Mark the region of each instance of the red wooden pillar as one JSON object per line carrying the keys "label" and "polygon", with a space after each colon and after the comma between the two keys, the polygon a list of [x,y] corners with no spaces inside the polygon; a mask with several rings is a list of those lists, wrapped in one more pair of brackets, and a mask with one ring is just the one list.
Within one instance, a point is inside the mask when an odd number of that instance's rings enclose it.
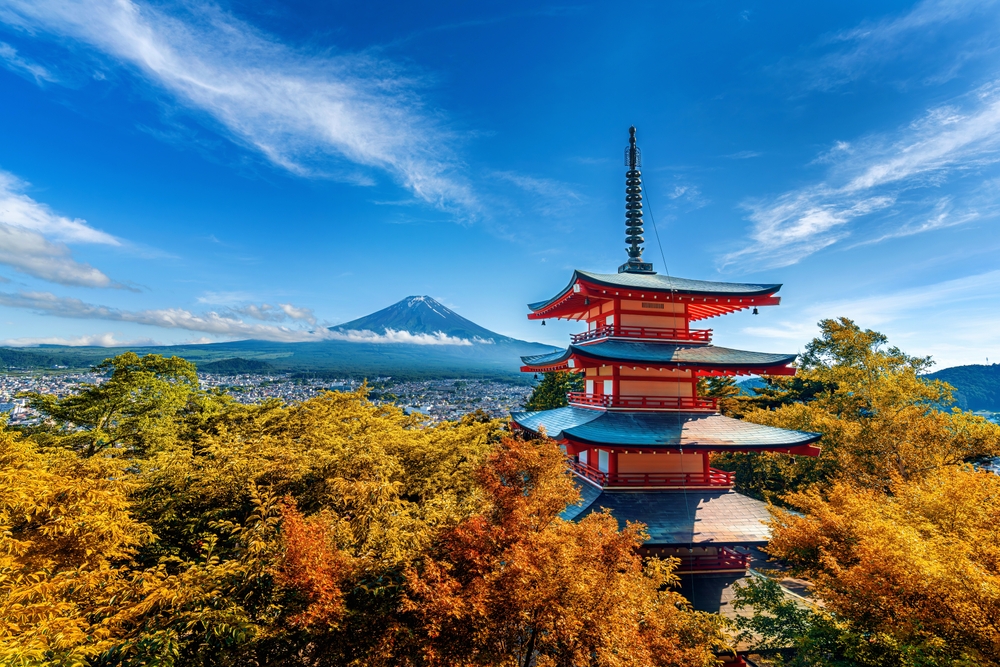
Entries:
{"label": "red wooden pillar", "polygon": [[618,474],[618,450],[613,450],[609,453],[608,472],[609,478],[612,479],[616,478]]}
{"label": "red wooden pillar", "polygon": [[705,483],[708,483],[710,476],[710,457],[711,453],[707,451],[702,452],[703,464],[703,471]]}

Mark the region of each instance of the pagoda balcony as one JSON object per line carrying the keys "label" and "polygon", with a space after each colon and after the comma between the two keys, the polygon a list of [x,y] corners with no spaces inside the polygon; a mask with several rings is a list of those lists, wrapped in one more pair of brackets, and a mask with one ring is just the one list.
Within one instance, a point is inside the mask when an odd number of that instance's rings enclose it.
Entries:
{"label": "pagoda balcony", "polygon": [[595,329],[571,336],[571,342],[575,344],[607,338],[622,338],[651,341],[666,342],[679,342],[705,344],[711,342],[712,330],[708,329],[667,328],[613,325],[604,325]]}
{"label": "pagoda balcony", "polygon": [[664,558],[675,558],[680,561],[674,572],[680,574],[736,572],[745,572],[751,564],[751,558],[750,554],[741,553],[727,547],[707,546],[659,548],[655,547],[644,547],[640,549],[643,555]]}
{"label": "pagoda balcony", "polygon": [[566,398],[571,405],[597,409],[648,411],[665,411],[669,410],[680,411],[718,411],[717,399],[701,397],[651,396],[628,396],[593,394],[582,392],[569,392]]}
{"label": "pagoda balcony", "polygon": [[697,488],[730,489],[734,484],[734,473],[709,468],[707,474],[701,471],[688,473],[676,472],[620,473],[612,475],[593,468],[574,459],[568,459],[568,465],[576,474],[603,488],[617,488],[640,489],[644,488],[667,489],[693,489]]}

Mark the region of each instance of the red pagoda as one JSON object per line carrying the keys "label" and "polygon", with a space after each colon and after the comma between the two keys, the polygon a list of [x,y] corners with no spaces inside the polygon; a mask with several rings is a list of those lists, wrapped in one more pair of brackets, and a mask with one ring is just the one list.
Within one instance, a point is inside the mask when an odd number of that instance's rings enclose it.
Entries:
{"label": "red pagoda", "polygon": [[586,331],[572,336],[568,348],[550,354],[522,357],[524,372],[571,371],[583,375],[585,391],[568,394],[568,407],[512,414],[513,423],[525,431],[554,438],[566,450],[584,502],[563,514],[574,519],[609,507],[618,520],[645,522],[650,538],[643,548],[647,554],[680,558],[679,575],[729,575],[716,587],[702,585],[694,606],[716,611],[723,602],[713,600],[729,582],[745,574],[754,548],[767,542],[766,505],[732,490],[733,475],[710,467],[712,452],[779,452],[791,455],[817,455],[819,435],[764,426],[725,417],[718,412],[716,400],[696,393],[699,378],[756,374],[793,375],[796,355],[743,351],[712,345],[712,330],[692,328],[694,322],[747,309],[779,304],[779,284],[742,284],[683,279],[655,273],[652,264],[642,260],[643,215],[640,155],[632,126],[626,156],[626,237],[628,259],[614,275],[575,270],[567,286],[551,299],[529,305],[529,320],[556,318],[587,322]]}

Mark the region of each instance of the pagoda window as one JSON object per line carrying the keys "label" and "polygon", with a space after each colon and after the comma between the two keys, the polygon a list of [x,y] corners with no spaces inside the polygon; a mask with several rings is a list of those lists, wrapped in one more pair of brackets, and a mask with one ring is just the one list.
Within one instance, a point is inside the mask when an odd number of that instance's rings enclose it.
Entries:
{"label": "pagoda window", "polygon": [[603,380],[603,395],[614,395],[614,380]]}
{"label": "pagoda window", "polygon": [[618,458],[618,473],[625,473],[668,472],[675,473],[696,473],[703,472],[704,466],[703,457],[697,453],[680,454],[670,453],[647,453],[643,454],[631,453],[619,453]]}
{"label": "pagoda window", "polygon": [[604,450],[598,450],[598,469],[600,472],[607,473],[609,472],[609,452]]}
{"label": "pagoda window", "polygon": [[666,396],[689,397],[694,396],[693,384],[689,381],[683,381],[677,382],[665,381],[633,380],[621,379],[621,393],[625,396]]}
{"label": "pagoda window", "polygon": [[623,313],[621,317],[621,322],[622,326],[627,326],[657,328],[668,328],[683,329],[687,328],[687,321],[682,317],[677,317],[666,315],[639,314]]}
{"label": "pagoda window", "polygon": [[612,315],[608,315],[605,320],[605,324],[609,326],[614,326],[615,318],[613,313]]}
{"label": "pagoda window", "polygon": [[594,382],[591,378],[591,380],[586,380],[585,383],[586,388],[585,389],[587,395],[593,395],[594,391]]}
{"label": "pagoda window", "polygon": [[626,366],[622,368],[620,372],[622,376],[639,377],[646,379],[691,379],[691,371],[687,369],[649,369],[640,367],[636,368]]}
{"label": "pagoda window", "polygon": [[684,312],[684,305],[663,301],[658,301],[654,302],[650,301],[626,300],[622,300],[621,304],[623,310],[665,314],[670,313],[683,316]]}
{"label": "pagoda window", "polygon": [[579,452],[578,456],[578,460],[581,464],[586,465],[588,464],[588,456],[589,450],[585,449]]}

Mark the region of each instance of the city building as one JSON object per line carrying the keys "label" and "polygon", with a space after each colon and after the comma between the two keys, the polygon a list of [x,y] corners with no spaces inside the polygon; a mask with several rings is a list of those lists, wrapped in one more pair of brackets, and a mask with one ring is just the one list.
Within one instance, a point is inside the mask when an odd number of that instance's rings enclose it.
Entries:
{"label": "city building", "polygon": [[567,287],[550,299],[530,305],[529,320],[556,318],[586,322],[587,330],[572,337],[568,348],[553,353],[522,358],[524,372],[572,371],[584,375],[584,391],[569,394],[567,407],[511,414],[515,426],[529,433],[554,438],[567,452],[584,501],[563,514],[573,519],[608,507],[623,526],[625,521],[640,521],[648,527],[649,539],[643,547],[645,554],[679,558],[684,590],[697,608],[716,611],[724,607],[728,585],[745,574],[757,548],[767,543],[767,505],[733,490],[733,475],[710,467],[712,452],[778,452],[790,455],[817,456],[819,434],[780,429],[737,420],[719,414],[716,400],[697,395],[699,378],[758,374],[793,375],[795,355],[736,350],[712,345],[712,330],[691,327],[703,319],[779,304],[779,284],[741,284],[682,279],[658,273],[642,257],[643,232],[640,157],[633,126],[626,152],[626,236],[628,259],[614,275],[575,270]]}

